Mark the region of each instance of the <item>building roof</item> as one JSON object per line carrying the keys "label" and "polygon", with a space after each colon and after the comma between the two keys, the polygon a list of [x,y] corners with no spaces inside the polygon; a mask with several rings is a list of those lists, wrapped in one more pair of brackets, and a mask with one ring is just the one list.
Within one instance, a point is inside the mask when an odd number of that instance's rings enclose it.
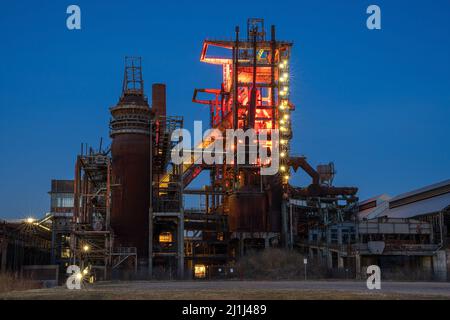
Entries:
{"label": "building roof", "polygon": [[389,201],[385,201],[380,203],[375,207],[359,212],[359,218],[362,220],[368,220],[375,219],[381,216],[386,216],[386,212],[389,208]]}
{"label": "building roof", "polygon": [[363,201],[359,203],[359,206],[362,210],[358,212],[360,220],[361,219],[372,219],[377,216],[378,216],[380,212],[385,210],[388,206],[388,202],[391,198],[390,196],[386,194],[382,194]]}
{"label": "building roof", "polygon": [[417,189],[404,193],[394,197],[389,201],[393,202],[397,201],[401,199],[408,198],[413,196],[416,195],[430,191],[443,188],[447,186],[450,186],[450,179],[441,182],[430,185]]}
{"label": "building roof", "polygon": [[[381,217],[396,218],[401,218],[405,219],[410,218],[438,213],[445,210],[450,210],[450,179],[399,195],[393,198],[389,198],[389,196],[385,195],[378,196],[364,201],[360,203],[360,208],[365,206],[367,209],[362,210],[357,214],[361,220],[369,220]],[[372,201],[373,206],[369,205]]]}
{"label": "building roof", "polygon": [[386,212],[388,217],[393,218],[409,218],[439,213],[439,212],[450,208],[450,193],[446,193],[441,195],[426,199],[410,203],[390,209]]}
{"label": "building roof", "polygon": [[365,200],[360,202],[359,201],[359,206],[362,206],[371,202],[376,201],[377,203],[392,199],[392,197],[387,194],[381,194]]}

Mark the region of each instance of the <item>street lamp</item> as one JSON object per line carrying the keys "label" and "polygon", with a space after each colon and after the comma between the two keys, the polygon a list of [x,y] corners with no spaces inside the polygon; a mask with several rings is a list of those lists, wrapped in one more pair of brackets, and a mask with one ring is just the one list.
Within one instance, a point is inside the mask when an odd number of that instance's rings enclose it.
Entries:
{"label": "street lamp", "polygon": [[35,219],[31,217],[28,217],[25,221],[27,222],[25,223],[32,224],[35,222]]}

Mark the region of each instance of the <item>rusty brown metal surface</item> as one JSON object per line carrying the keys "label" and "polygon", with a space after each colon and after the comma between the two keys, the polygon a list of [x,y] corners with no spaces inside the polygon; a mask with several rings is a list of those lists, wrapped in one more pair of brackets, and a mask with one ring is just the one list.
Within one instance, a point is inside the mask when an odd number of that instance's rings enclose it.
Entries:
{"label": "rusty brown metal surface", "polygon": [[268,208],[266,195],[256,190],[248,190],[235,192],[229,196],[227,200],[229,209],[229,227],[231,232],[263,232],[267,231],[268,224],[267,213]]}
{"label": "rusty brown metal surface", "polygon": [[151,111],[144,93],[140,58],[131,58],[126,60],[124,84],[122,95],[117,105],[111,109],[112,118],[110,134],[112,138],[111,152],[112,160],[112,184],[111,225],[115,238],[115,247],[137,247],[138,258],[144,258],[148,256],[149,215],[150,181],[150,168],[151,164],[150,153],[150,127]]}
{"label": "rusty brown metal surface", "polygon": [[155,118],[156,118],[160,116],[166,116],[166,85],[164,84],[157,83],[152,85],[152,111],[154,114]]}
{"label": "rusty brown metal surface", "polygon": [[291,188],[291,192],[292,196],[314,197],[335,196],[355,196],[359,188],[351,187],[343,187],[323,186],[315,184],[312,184],[305,188]]}
{"label": "rusty brown metal surface", "polygon": [[57,180],[53,179],[52,181],[51,179],[51,193],[73,193],[74,191],[74,180]]}
{"label": "rusty brown metal surface", "polygon": [[112,155],[112,171],[116,186],[112,188],[111,226],[116,237],[115,242],[116,246],[133,247],[137,247],[139,258],[147,256],[148,248],[148,224],[150,185],[150,144],[148,136],[135,134],[122,134],[115,137],[113,141],[111,149]]}
{"label": "rusty brown metal surface", "polygon": [[312,184],[318,185],[320,181],[320,177],[318,173],[307,161],[305,157],[291,157],[289,160],[288,164],[293,168],[296,173],[299,167],[305,172],[312,178]]}
{"label": "rusty brown metal surface", "polygon": [[268,220],[267,231],[274,232],[281,232],[281,212],[283,192],[283,188],[279,181],[278,177],[269,176],[264,178],[269,181],[266,182],[268,186],[266,191],[268,202]]}

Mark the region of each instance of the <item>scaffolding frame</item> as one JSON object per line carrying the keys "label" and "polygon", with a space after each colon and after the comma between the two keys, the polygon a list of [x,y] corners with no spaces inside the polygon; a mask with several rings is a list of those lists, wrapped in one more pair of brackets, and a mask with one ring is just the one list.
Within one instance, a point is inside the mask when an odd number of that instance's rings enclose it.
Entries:
{"label": "scaffolding frame", "polygon": [[[175,259],[177,267],[177,278],[184,278],[184,220],[182,190],[182,165],[171,163],[170,157],[171,152],[177,141],[172,141],[172,132],[183,127],[183,119],[179,117],[159,116],[151,121],[150,128],[151,136],[150,141],[150,157],[151,161],[150,168],[150,194],[149,223],[149,255],[148,268],[149,276],[153,277],[153,269],[155,261],[162,260],[171,266],[169,259]],[[176,249],[160,247],[155,232],[160,227],[170,230],[175,231],[176,235],[175,245]]]}
{"label": "scaffolding frame", "polygon": [[70,236],[71,260],[73,264],[77,265],[82,269],[100,270],[103,274],[103,278],[107,279],[111,270],[117,268],[125,262],[131,259],[135,270],[137,269],[137,257],[136,248],[114,248],[114,233],[110,225],[111,201],[111,188],[118,186],[112,181],[111,158],[108,150],[104,152],[101,148],[97,151],[82,147],[81,153],[77,158],[75,169],[74,192],[74,207],[73,224]]}

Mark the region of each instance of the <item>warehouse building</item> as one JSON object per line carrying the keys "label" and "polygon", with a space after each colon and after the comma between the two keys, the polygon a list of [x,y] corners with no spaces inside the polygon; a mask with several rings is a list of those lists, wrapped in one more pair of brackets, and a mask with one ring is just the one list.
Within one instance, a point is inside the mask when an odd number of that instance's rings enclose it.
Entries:
{"label": "warehouse building", "polygon": [[384,194],[359,203],[358,209],[354,221],[332,224],[324,230],[314,227],[309,234],[308,244],[310,256],[323,260],[331,270],[352,272],[358,277],[365,277],[366,266],[373,265],[379,265],[385,278],[392,279],[433,280],[447,280],[450,268],[449,232],[450,224],[450,179],[442,182],[431,185],[393,197]]}

